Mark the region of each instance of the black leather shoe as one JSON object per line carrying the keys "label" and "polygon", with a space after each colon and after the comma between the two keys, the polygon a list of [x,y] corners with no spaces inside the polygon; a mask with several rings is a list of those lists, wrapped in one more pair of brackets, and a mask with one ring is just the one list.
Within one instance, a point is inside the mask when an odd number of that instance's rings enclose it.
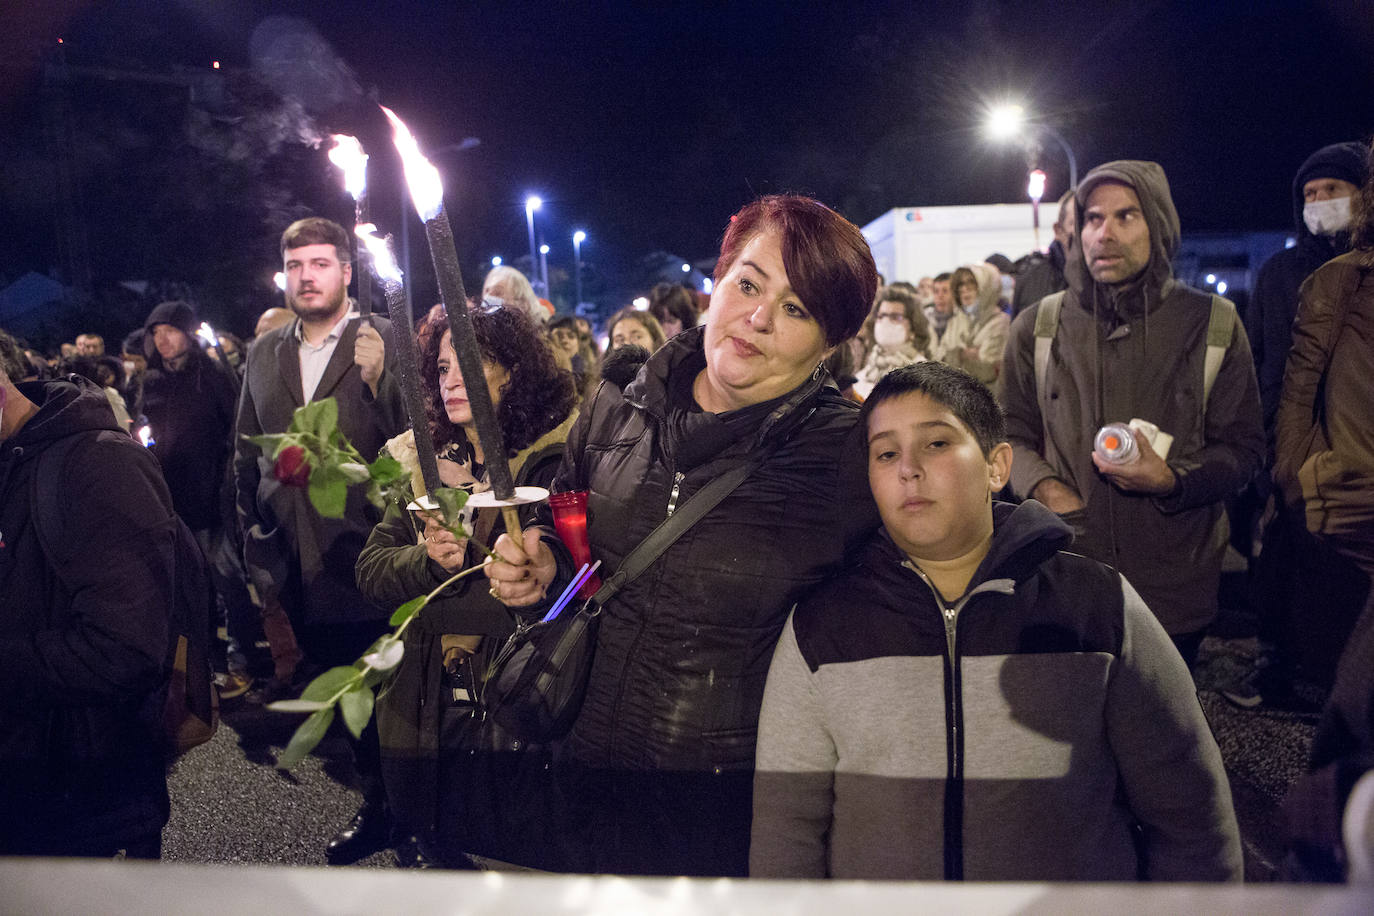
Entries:
{"label": "black leather shoe", "polygon": [[326,847],[325,853],[330,864],[351,864],[387,847],[390,839],[391,820],[386,811],[374,806],[364,805],[354,816],[347,825],[330,840]]}

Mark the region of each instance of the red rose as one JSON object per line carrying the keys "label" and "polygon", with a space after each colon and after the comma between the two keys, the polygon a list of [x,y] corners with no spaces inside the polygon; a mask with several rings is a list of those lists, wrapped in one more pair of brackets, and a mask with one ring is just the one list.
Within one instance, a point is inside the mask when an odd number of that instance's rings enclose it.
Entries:
{"label": "red rose", "polygon": [[306,487],[309,481],[311,470],[306,451],[299,445],[291,445],[283,449],[277,458],[274,469],[274,477],[287,486]]}

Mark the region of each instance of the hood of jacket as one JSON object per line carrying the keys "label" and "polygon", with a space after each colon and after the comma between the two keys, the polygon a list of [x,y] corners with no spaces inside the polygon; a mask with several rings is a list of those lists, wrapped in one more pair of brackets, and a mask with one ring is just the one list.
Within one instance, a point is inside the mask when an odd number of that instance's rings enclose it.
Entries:
{"label": "hood of jacket", "polygon": [[1310,232],[1303,218],[1304,204],[1303,186],[1308,182],[1320,178],[1333,178],[1346,181],[1358,187],[1363,185],[1368,158],[1365,145],[1355,142],[1343,142],[1322,147],[1307,158],[1295,174],[1291,190],[1294,222],[1299,247],[1310,250],[1323,263],[1349,249],[1349,231],[1330,236],[1317,236]]}
{"label": "hood of jacket", "polygon": [[48,445],[73,434],[86,431],[110,430],[124,432],[116,420],[104,391],[96,384],[80,376],[70,375],[63,379],[21,383],[17,385],[19,392],[38,407],[37,412],[10,438],[0,443],[0,494],[4,489],[7,476],[22,463],[40,454]]}
{"label": "hood of jacket", "polygon": [[[1157,163],[1137,160],[1120,160],[1099,165],[1085,176],[1075,193],[1078,243],[1069,252],[1064,274],[1070,289],[1079,303],[1090,309],[1097,303],[1110,303],[1119,313],[1131,313],[1159,306],[1172,284],[1172,260],[1180,244],[1181,226],[1164,170]],[[1088,270],[1082,237],[1083,216],[1088,198],[1096,187],[1107,182],[1121,183],[1134,190],[1139,199],[1150,237],[1150,256],[1145,268],[1137,277],[1119,284],[1110,285],[1097,283]]]}
{"label": "hood of jacket", "polygon": [[977,283],[977,314],[973,319],[975,325],[981,325],[987,318],[1000,310],[1001,280],[1001,273],[995,265],[984,262],[963,265],[973,273]]}
{"label": "hood of jacket", "polygon": [[80,376],[70,375],[65,378],[47,381],[19,383],[19,392],[40,408],[15,435],[3,443],[5,450],[20,447],[28,451],[78,432],[105,429],[123,431],[115,419],[104,391],[98,385]]}
{"label": "hood of jacket", "polygon": [[[667,418],[669,410],[669,380],[677,370],[697,371],[696,366],[704,363],[704,347],[705,325],[681,331],[653,353],[641,368],[638,375],[624,390],[623,396],[628,401],[661,421]],[[819,368],[791,391],[771,402],[775,406],[759,424],[750,444],[750,448],[759,446],[776,431],[788,427],[787,421],[799,414],[798,408],[809,401],[825,387],[835,388],[833,380],[823,367]]]}
{"label": "hood of jacket", "polygon": [[[1057,552],[1069,548],[1073,538],[1073,528],[1036,500],[1028,500],[1018,505],[996,501],[992,505],[994,530],[991,547],[968,584],[968,591],[992,579],[1010,579],[1017,582],[1021,581]],[[883,528],[880,538],[873,538],[867,557],[869,562],[905,561],[909,559]]]}

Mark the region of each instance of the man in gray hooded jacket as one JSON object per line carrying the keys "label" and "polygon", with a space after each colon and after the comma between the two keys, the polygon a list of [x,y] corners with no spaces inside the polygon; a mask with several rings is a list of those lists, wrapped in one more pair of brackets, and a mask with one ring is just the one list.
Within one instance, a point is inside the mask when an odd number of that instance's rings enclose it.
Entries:
{"label": "man in gray hooded jacket", "polygon": [[[1222,501],[1245,484],[1261,465],[1264,443],[1257,383],[1247,339],[1231,305],[1174,280],[1170,263],[1179,243],[1180,225],[1163,170],[1157,163],[1123,160],[1094,168],[1079,185],[1076,197],[1078,240],[1066,265],[1067,290],[1060,301],[1049,296],[1020,315],[1012,326],[1003,368],[1003,403],[1014,453],[1012,485],[1018,495],[1037,499],[1072,524],[1077,534],[1073,549],[1117,568],[1139,590],[1191,667],[1208,624],[1215,617],[1221,562],[1228,536]],[[1146,436],[1136,432],[1137,460],[1115,465],[1094,454],[1094,436],[1102,426],[1139,418],[1174,437],[1171,448],[1161,457]],[[1042,339],[1042,356],[1037,367],[1037,337]],[[1048,308],[1055,320],[1036,320]]]}

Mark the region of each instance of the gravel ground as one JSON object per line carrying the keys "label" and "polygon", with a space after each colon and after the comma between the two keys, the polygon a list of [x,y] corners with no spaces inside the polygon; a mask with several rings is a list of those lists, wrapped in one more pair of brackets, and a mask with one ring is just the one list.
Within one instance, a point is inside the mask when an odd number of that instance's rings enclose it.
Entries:
{"label": "gravel ground", "polygon": [[[289,738],[297,718],[266,712],[235,701],[225,705],[222,727],[212,741],[181,758],[169,777],[173,814],[164,834],[164,859],[171,861],[236,864],[325,865],[325,843],[354,814],[361,799],[344,741],[331,736],[289,776],[274,770],[272,760]],[[1245,846],[1247,881],[1273,881],[1282,854],[1277,806],[1290,784],[1301,774],[1315,724],[1315,715],[1265,709],[1242,711],[1231,706],[1216,691],[1239,678],[1256,649],[1254,638],[1206,639],[1196,675],[1201,701],[1218,741],[1228,769]],[[361,861],[360,866],[393,867],[394,856],[386,850]],[[1314,689],[1301,688],[1305,694],[1321,699]]]}

